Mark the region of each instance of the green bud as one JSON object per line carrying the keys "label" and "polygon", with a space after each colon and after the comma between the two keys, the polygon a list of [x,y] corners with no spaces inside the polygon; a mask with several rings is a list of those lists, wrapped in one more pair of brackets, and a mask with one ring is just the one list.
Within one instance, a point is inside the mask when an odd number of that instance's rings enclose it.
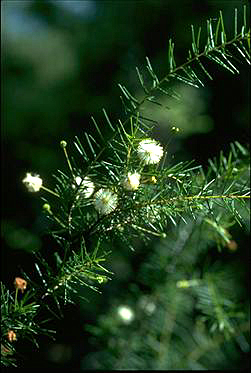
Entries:
{"label": "green bud", "polygon": [[101,276],[97,276],[97,280],[99,284],[101,284],[107,281],[106,280],[105,278]]}
{"label": "green bud", "polygon": [[49,204],[45,203],[43,206],[43,209],[49,212],[51,212],[51,208]]}
{"label": "green bud", "polygon": [[171,131],[176,133],[180,132],[180,128],[173,126],[171,129]]}
{"label": "green bud", "polygon": [[176,284],[177,287],[180,288],[188,288],[189,286],[189,281],[185,280],[180,280],[182,281],[178,281]]}
{"label": "green bud", "polygon": [[67,144],[67,142],[63,140],[60,142],[60,146],[63,148],[66,148]]}

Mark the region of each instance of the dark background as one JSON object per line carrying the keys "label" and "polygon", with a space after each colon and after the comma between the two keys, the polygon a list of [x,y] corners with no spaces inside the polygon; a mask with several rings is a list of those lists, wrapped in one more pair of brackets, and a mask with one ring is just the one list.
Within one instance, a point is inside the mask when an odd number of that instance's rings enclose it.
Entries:
{"label": "dark background", "polygon": [[[235,6],[242,15],[242,6],[247,1],[177,1],[161,0],[90,1],[2,1],[2,124],[1,128],[2,152],[2,263],[1,273],[2,279],[11,289],[14,277],[20,273],[20,268],[30,268],[30,249],[40,249],[44,244],[42,234],[46,223],[41,211],[42,202],[39,194],[28,193],[21,181],[27,171],[36,172],[43,178],[45,185],[53,188],[54,182],[52,175],[57,169],[67,170],[65,159],[58,142],[66,139],[71,149],[75,134],[82,138],[84,130],[90,129],[92,114],[99,124],[103,122],[102,107],[106,108],[112,120],[125,117],[119,97],[118,83],[124,84],[137,93],[140,89],[136,79],[135,66],[142,67],[145,63],[145,56],[149,57],[160,77],[167,71],[167,57],[168,41],[170,37],[175,41],[176,64],[184,62],[191,42],[190,25],[205,25],[207,19],[218,16],[219,10],[223,10],[226,27],[233,30]],[[176,159],[194,159],[201,164],[206,164],[208,158],[217,155],[221,149],[229,150],[229,142],[237,140],[245,145],[248,141],[249,111],[249,67],[243,63],[239,65],[240,75],[235,76],[217,66],[209,66],[214,81],[207,81],[205,88],[184,91],[184,106],[173,114],[157,113],[161,138],[165,141],[170,124],[182,127],[179,122],[181,115],[186,125],[180,137],[171,142],[170,152],[175,152]],[[134,267],[141,256],[124,249],[119,253],[115,252],[111,257],[109,265],[115,273],[115,279],[104,287],[104,296],[86,292],[91,302],[74,307],[66,307],[64,321],[55,322],[58,335],[56,345],[42,337],[40,352],[36,352],[29,344],[21,347],[26,359],[20,358],[24,367],[78,368],[80,360],[89,350],[88,339],[83,327],[86,322],[94,323],[99,314],[105,311],[108,297],[115,296],[133,280]],[[188,100],[192,91],[193,102]],[[195,122],[199,125],[194,129]]]}

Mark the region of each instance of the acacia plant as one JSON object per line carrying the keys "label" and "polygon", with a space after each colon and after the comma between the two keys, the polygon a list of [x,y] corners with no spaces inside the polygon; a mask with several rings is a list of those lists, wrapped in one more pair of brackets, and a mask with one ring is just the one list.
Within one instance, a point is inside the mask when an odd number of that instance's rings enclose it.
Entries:
{"label": "acacia plant", "polygon": [[[174,42],[170,39],[165,76],[159,77],[147,56],[145,68],[135,68],[143,94],[140,99],[128,90],[125,85],[119,84],[125,114],[123,119],[112,122],[104,108],[104,123],[99,124],[92,116],[93,130],[74,140],[75,156],[71,145],[63,139],[60,143],[66,162],[67,168],[54,173],[55,185],[51,187],[37,174],[27,173],[23,181],[30,192],[48,192],[42,196],[44,212],[48,218],[48,233],[55,243],[50,258],[34,251],[34,271],[15,278],[13,291],[1,283],[1,299],[2,329],[1,346],[2,362],[4,366],[15,365],[15,340],[28,339],[38,345],[39,334],[53,335],[53,331],[47,329],[39,313],[46,308],[53,318],[63,314],[63,305],[75,301],[77,289],[82,285],[100,293],[102,285],[112,278],[112,273],[106,269],[105,260],[119,241],[132,250],[135,237],[147,243],[154,237],[160,239],[160,248],[150,260],[150,264],[161,252],[161,245],[168,245],[165,260],[159,261],[159,274],[165,262],[176,267],[175,276],[168,278],[168,300],[159,299],[158,313],[162,311],[165,304],[170,311],[167,328],[175,334],[175,321],[179,316],[181,302],[189,310],[191,299],[183,290],[191,287],[196,294],[200,318],[196,322],[198,327],[194,335],[198,339],[202,326],[212,333],[210,340],[202,340],[206,349],[214,338],[218,340],[243,336],[248,320],[248,312],[238,302],[230,288],[225,289],[221,269],[212,271],[203,277],[195,270],[198,253],[206,252],[212,241],[217,243],[220,250],[223,246],[233,247],[235,243],[228,230],[229,225],[238,224],[244,229],[248,229],[249,177],[249,153],[245,145],[238,142],[231,143],[229,153],[210,160],[207,169],[189,160],[177,163],[173,159],[167,144],[162,144],[152,136],[156,123],[153,117],[143,115],[147,106],[152,106],[151,112],[154,117],[154,105],[162,105],[162,96],[181,99],[172,84],[178,81],[197,88],[202,87],[207,80],[212,78],[214,67],[224,68],[233,74],[238,74],[238,62],[250,63],[250,30],[248,25],[245,5],[241,21],[236,8],[233,17],[233,31],[226,31],[222,11],[216,20],[208,19],[205,28],[191,26],[192,42],[186,62],[178,65],[175,60]],[[183,348],[185,356],[194,362],[201,352],[194,347],[193,353],[189,349],[189,342],[184,347],[177,336],[176,349],[169,360],[161,349],[157,353],[153,342],[162,328],[161,323],[147,326],[152,330],[146,350],[139,347],[130,352],[131,359],[104,359],[108,365],[104,368],[171,369],[187,367],[182,359],[178,358],[177,351]],[[140,356],[145,353],[153,357],[158,355],[158,365],[145,364]],[[144,264],[139,275],[144,273],[149,285],[153,274]],[[172,125],[169,130],[172,137],[177,135],[180,129]],[[157,302],[158,292],[152,288],[154,302]],[[143,306],[150,315],[154,310],[147,307],[149,300]],[[109,127],[110,137],[106,137],[105,126]],[[184,239],[183,247],[180,243],[181,232]],[[197,365],[191,363],[190,368],[194,369]],[[202,35],[206,41],[202,46]],[[124,346],[117,344],[117,350]],[[176,234],[169,226],[174,226]]]}

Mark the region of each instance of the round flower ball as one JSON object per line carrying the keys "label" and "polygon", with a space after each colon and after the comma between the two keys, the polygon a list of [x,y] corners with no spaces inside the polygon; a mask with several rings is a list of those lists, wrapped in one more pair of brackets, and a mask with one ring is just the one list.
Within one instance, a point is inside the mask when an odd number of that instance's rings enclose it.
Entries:
{"label": "round flower ball", "polygon": [[122,321],[126,324],[130,324],[133,320],[135,317],[134,313],[131,308],[127,307],[129,306],[124,306],[122,305],[118,307],[117,311],[118,315]]}
{"label": "round flower ball", "polygon": [[117,206],[117,195],[110,190],[101,188],[96,192],[94,202],[94,206],[97,211],[102,215],[106,215],[112,212]]}
{"label": "round flower ball", "polygon": [[159,162],[163,155],[163,147],[156,141],[153,139],[149,138],[141,141],[140,142],[137,149],[138,156],[142,162],[143,161],[146,164],[156,164]]}
{"label": "round flower ball", "polygon": [[42,186],[42,180],[39,175],[34,175],[34,176],[30,173],[26,173],[26,176],[22,181],[26,186],[29,192],[38,192]]}

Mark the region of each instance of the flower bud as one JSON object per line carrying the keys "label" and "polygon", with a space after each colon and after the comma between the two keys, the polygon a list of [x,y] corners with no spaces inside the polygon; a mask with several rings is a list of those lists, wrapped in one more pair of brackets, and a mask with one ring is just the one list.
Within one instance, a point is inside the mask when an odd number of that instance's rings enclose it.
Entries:
{"label": "flower bud", "polygon": [[67,142],[63,140],[60,142],[60,146],[63,148],[65,148],[67,146]]}
{"label": "flower bud", "polygon": [[27,286],[27,281],[19,277],[16,277],[14,281],[14,284],[15,288],[21,290],[22,294],[23,293]]}
{"label": "flower bud", "polygon": [[7,334],[7,337],[10,342],[16,341],[17,340],[16,335],[16,334],[13,330],[9,330]]}

